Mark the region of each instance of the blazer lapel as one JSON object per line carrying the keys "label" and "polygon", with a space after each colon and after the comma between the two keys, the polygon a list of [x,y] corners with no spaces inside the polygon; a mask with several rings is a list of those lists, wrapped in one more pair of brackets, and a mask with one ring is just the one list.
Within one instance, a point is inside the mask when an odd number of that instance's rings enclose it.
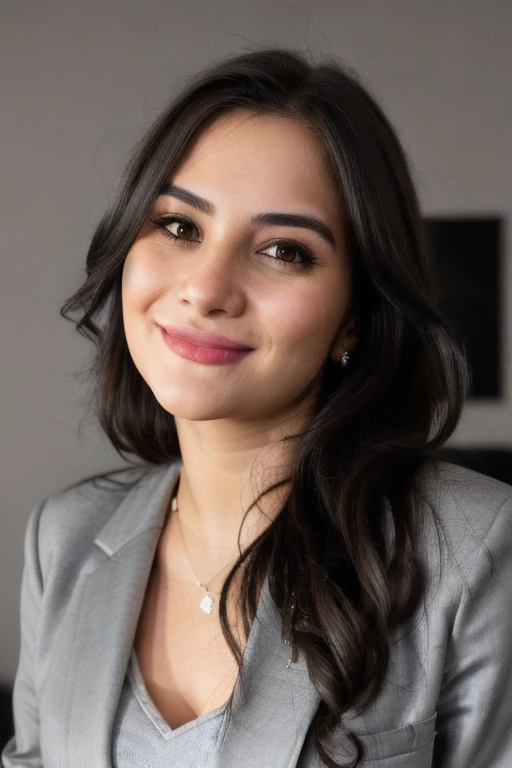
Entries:
{"label": "blazer lapel", "polygon": [[[111,747],[112,729],[146,588],[169,502],[182,465],[181,460],[151,472],[129,492],[95,541],[95,548],[78,579],[59,640],[58,663],[68,676],[60,706],[59,729],[61,746],[59,768],[111,768]],[[267,768],[295,768],[320,698],[310,679],[304,655],[287,667],[290,651],[282,637],[282,623],[265,578],[257,611],[244,654],[245,690],[239,677],[235,687],[231,720],[225,719],[212,759],[211,768]]]}
{"label": "blazer lapel", "polygon": [[287,666],[291,650],[282,637],[282,623],[276,606],[270,594],[267,577],[263,586],[255,620],[251,628],[244,656],[244,666],[246,670],[246,683],[244,692],[239,678],[235,686],[232,714],[228,724],[226,717],[212,759],[211,768],[238,768],[242,765],[246,768],[294,768],[297,764],[307,732],[320,701],[320,697],[310,679],[304,655],[300,654],[298,661]]}
{"label": "blazer lapel", "polygon": [[66,631],[74,633],[74,641],[68,642],[69,658],[61,660],[69,674],[62,714],[61,728],[66,735],[62,743],[60,768],[111,768],[111,733],[146,588],[169,500],[181,467],[181,461],[154,471],[130,491],[95,541],[96,548],[76,587],[74,605],[70,607]]}

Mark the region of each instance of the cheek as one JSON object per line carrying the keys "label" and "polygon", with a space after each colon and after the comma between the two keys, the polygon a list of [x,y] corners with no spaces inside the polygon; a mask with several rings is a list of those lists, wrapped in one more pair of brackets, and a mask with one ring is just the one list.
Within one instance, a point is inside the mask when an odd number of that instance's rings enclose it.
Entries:
{"label": "cheek", "polygon": [[161,279],[158,271],[149,259],[144,259],[137,252],[132,250],[126,258],[123,269],[122,280],[123,309],[130,309],[143,308],[148,305],[156,295],[161,285]]}
{"label": "cheek", "polygon": [[123,293],[130,293],[140,283],[139,271],[130,253],[128,255],[124,263],[122,277],[122,287]]}
{"label": "cheek", "polygon": [[155,281],[141,259],[137,259],[135,252],[130,252],[125,261],[122,274],[122,309],[123,323],[126,341],[131,357],[139,371],[144,377],[146,355],[144,350],[148,348],[148,340],[149,327],[146,321],[147,312],[155,298]]}
{"label": "cheek", "polygon": [[283,296],[268,308],[268,320],[271,334],[279,343],[285,354],[299,355],[303,360],[305,351],[309,360],[321,360],[327,354],[337,330],[342,320],[346,303],[345,297],[339,293],[329,292],[329,285],[314,290],[295,291],[288,296]]}
{"label": "cheek", "polygon": [[136,359],[146,332],[145,328],[144,317],[148,309],[154,300],[155,294],[154,280],[141,261],[136,259],[133,253],[129,253],[125,261],[122,276],[122,312],[125,335],[132,358]]}

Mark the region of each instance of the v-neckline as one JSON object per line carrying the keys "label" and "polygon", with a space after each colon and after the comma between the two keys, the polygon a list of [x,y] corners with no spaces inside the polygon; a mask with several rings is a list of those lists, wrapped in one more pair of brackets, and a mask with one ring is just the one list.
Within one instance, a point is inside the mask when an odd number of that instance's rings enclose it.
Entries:
{"label": "v-neckline", "polygon": [[[175,728],[171,726],[163,716],[150,695],[142,674],[134,644],[131,650],[126,675],[134,695],[145,714],[165,739],[169,740],[205,723],[210,719],[222,716],[221,732],[224,732],[224,726],[227,713],[227,702],[214,709],[187,722]],[[257,624],[262,620],[262,614],[266,612],[265,602],[269,598],[264,596],[268,589],[268,574],[265,574],[259,593],[255,616],[250,628],[245,647],[242,656],[242,663],[244,671],[250,664],[250,658],[254,655],[256,639],[258,632]],[[234,702],[240,696],[239,687],[242,683],[239,672],[236,677],[231,696]]]}
{"label": "v-neckline", "polygon": [[141,673],[135,649],[136,648],[132,648],[129,665],[127,672],[127,677],[134,695],[147,717],[166,741],[168,741],[206,723],[210,720],[225,714],[226,703],[213,710],[197,717],[187,722],[176,728],[172,728],[159,711],[152,699],[148,691]]}

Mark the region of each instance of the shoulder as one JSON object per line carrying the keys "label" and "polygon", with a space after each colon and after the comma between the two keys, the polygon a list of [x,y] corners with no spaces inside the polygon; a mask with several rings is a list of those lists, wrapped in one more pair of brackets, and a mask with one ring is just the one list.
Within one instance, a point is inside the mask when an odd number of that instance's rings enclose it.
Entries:
{"label": "shoulder", "polygon": [[490,523],[493,517],[492,510],[496,510],[512,498],[512,486],[498,480],[461,466],[443,461],[426,461],[423,466],[418,476],[419,486],[426,499],[437,506],[440,512],[444,509],[450,509],[452,505],[458,507],[462,506],[466,511],[475,512],[480,519],[482,512],[485,508],[489,512],[485,517]]}
{"label": "shoulder", "polygon": [[147,485],[164,474],[169,465],[159,466],[136,466],[124,468],[86,478],[63,489],[40,501],[33,510],[28,524],[26,538],[31,540],[39,556],[41,572],[43,576],[48,570],[52,561],[72,559],[76,565],[90,552],[93,542],[111,519],[116,511],[133,490]]}
{"label": "shoulder", "polygon": [[510,560],[512,556],[512,486],[463,467],[445,462],[427,462],[418,475],[416,484],[420,506],[422,522],[425,527],[422,542],[425,559],[431,564],[439,564],[434,555],[437,547],[445,565],[454,566],[464,581],[477,565],[487,561],[491,568],[504,558]]}
{"label": "shoulder", "polygon": [[496,523],[510,521],[510,509],[512,502],[512,486],[464,467],[449,463],[448,462],[426,462],[418,476],[417,486],[421,500],[435,511],[444,525],[455,535],[457,531],[473,530],[478,537],[485,537]]}

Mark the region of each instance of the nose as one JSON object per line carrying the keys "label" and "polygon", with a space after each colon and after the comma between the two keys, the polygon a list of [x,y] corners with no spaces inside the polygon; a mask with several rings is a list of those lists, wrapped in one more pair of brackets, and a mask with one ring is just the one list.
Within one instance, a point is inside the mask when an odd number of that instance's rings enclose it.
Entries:
{"label": "nose", "polygon": [[177,296],[179,301],[184,304],[188,304],[201,316],[223,313],[229,316],[237,316],[243,313],[246,303],[246,295],[243,286],[243,278],[241,274],[240,253],[240,247],[218,243],[216,247],[203,245],[190,258],[183,270],[177,289]]}

